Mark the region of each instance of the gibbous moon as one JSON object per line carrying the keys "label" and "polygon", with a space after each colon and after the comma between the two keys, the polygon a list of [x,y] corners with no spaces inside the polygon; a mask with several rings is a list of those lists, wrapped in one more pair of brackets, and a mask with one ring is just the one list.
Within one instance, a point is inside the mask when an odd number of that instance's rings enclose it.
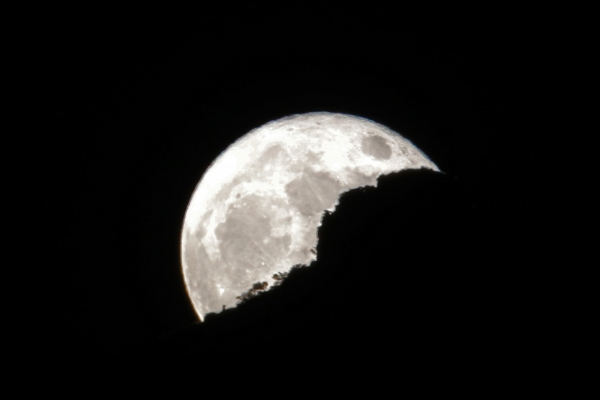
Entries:
{"label": "gibbous moon", "polygon": [[426,168],[439,171],[437,167],[408,140],[386,127],[367,119],[350,115],[322,112],[317,112],[285,117],[268,123],[244,135],[219,155],[205,173],[193,193],[186,212],[181,236],[181,254],[183,273],[188,293],[198,316],[203,321],[205,314],[236,306],[236,297],[249,290],[255,282],[275,283],[272,277],[275,273],[289,271],[292,266],[299,264],[308,265],[316,259],[317,232],[325,211],[334,211],[341,194],[354,188],[377,185],[377,178],[381,175],[408,169]]}

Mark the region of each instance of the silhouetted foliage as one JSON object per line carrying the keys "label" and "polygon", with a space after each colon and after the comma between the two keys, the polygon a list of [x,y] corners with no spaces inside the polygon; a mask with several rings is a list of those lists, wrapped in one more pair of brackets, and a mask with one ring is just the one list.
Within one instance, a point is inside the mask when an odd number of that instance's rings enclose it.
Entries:
{"label": "silhouetted foliage", "polygon": [[[300,264],[295,264],[297,265],[292,266],[289,271],[279,272],[275,273],[272,277],[275,281],[272,286],[272,287],[276,287],[282,284],[285,279],[287,279],[292,271],[297,270],[308,266]],[[316,251],[315,249],[315,253],[316,255]],[[312,248],[311,251],[313,250]]]}
{"label": "silhouetted foliage", "polygon": [[255,297],[266,290],[267,290],[268,286],[269,286],[267,282],[257,282],[255,283],[254,283],[251,289],[246,292],[242,293],[241,295],[236,297],[239,301],[238,304],[244,303],[251,299]]}
{"label": "silhouetted foliage", "polygon": [[377,188],[368,187],[343,194],[334,213],[325,215],[319,231],[318,259],[308,267],[295,266],[288,272],[279,272],[272,275],[273,283],[255,282],[249,290],[238,297],[240,306],[209,318],[197,327],[197,333],[190,332],[188,341],[182,341],[165,348],[166,357],[188,357],[193,351],[211,362],[253,359],[261,351],[261,360],[279,360],[281,349],[286,348],[286,359],[293,360],[310,357],[322,364],[351,365],[352,360],[359,359],[365,363],[374,362],[381,354],[417,363],[434,358],[438,360],[467,359],[476,364],[483,353],[488,357],[514,354],[510,331],[525,326],[527,320],[516,306],[523,297],[515,283],[514,267],[494,247],[494,221],[482,223],[454,178],[430,171],[418,170],[380,177]]}
{"label": "silhouetted foliage", "polygon": [[275,273],[272,277],[275,281],[273,285],[274,286],[279,286],[283,281],[283,280],[287,278],[289,274],[289,272],[277,272],[279,273]]}
{"label": "silhouetted foliage", "polygon": [[280,286],[283,281],[289,276],[290,272],[294,270],[305,266],[301,265],[295,265],[290,268],[290,271],[278,272],[272,275],[274,282],[270,287],[268,282],[257,282],[252,285],[252,288],[247,291],[236,297],[238,301],[237,305],[243,304],[265,292],[269,291],[275,287]]}

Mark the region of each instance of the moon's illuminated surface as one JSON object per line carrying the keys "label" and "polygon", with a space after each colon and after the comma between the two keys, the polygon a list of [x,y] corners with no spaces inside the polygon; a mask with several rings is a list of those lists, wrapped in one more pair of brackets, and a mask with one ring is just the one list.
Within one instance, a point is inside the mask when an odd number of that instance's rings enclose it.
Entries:
{"label": "moon's illuminated surface", "polygon": [[181,250],[183,273],[188,292],[200,320],[209,312],[216,312],[236,305],[236,297],[249,290],[256,281],[273,283],[273,273],[287,271],[295,264],[309,265],[316,257],[317,232],[325,210],[334,211],[341,193],[363,186],[376,186],[379,175],[409,169],[427,168],[438,171],[437,167],[409,141],[390,129],[367,119],[349,115],[319,112],[290,116],[270,122],[246,134],[221,153],[204,174],[193,194],[187,209],[182,231]]}

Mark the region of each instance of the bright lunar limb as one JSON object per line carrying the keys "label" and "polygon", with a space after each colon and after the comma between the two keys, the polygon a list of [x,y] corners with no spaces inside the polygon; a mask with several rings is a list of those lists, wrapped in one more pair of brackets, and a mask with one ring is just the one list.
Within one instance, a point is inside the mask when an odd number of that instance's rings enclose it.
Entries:
{"label": "bright lunar limb", "polygon": [[200,320],[208,313],[237,305],[236,297],[247,291],[257,282],[275,283],[271,276],[278,272],[285,272],[297,264],[309,265],[316,257],[317,232],[325,210],[334,211],[341,193],[363,186],[375,186],[380,175],[408,169],[426,168],[438,171],[437,167],[409,141],[387,127],[364,118],[344,114],[315,112],[285,117],[268,123],[246,134],[221,153],[204,174],[192,196],[186,212],[182,231],[181,248],[182,267],[187,290]]}

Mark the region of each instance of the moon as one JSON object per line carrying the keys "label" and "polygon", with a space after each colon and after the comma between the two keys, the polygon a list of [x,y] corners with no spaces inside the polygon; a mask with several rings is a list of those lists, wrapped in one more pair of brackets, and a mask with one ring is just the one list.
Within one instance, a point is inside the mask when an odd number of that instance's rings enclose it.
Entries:
{"label": "moon", "polygon": [[316,250],[318,229],[325,211],[333,212],[342,193],[362,186],[377,186],[377,178],[381,175],[408,169],[424,168],[439,171],[436,165],[409,141],[387,127],[365,118],[344,114],[324,112],[314,112],[285,117],[268,123],[244,135],[222,152],[205,172],[193,193],[185,214],[181,236],[181,258],[184,280],[191,301],[201,322],[206,314],[235,306],[240,295],[252,288],[254,283],[267,282],[268,287],[274,284],[273,274],[289,271],[293,265],[308,265],[317,258]]}

